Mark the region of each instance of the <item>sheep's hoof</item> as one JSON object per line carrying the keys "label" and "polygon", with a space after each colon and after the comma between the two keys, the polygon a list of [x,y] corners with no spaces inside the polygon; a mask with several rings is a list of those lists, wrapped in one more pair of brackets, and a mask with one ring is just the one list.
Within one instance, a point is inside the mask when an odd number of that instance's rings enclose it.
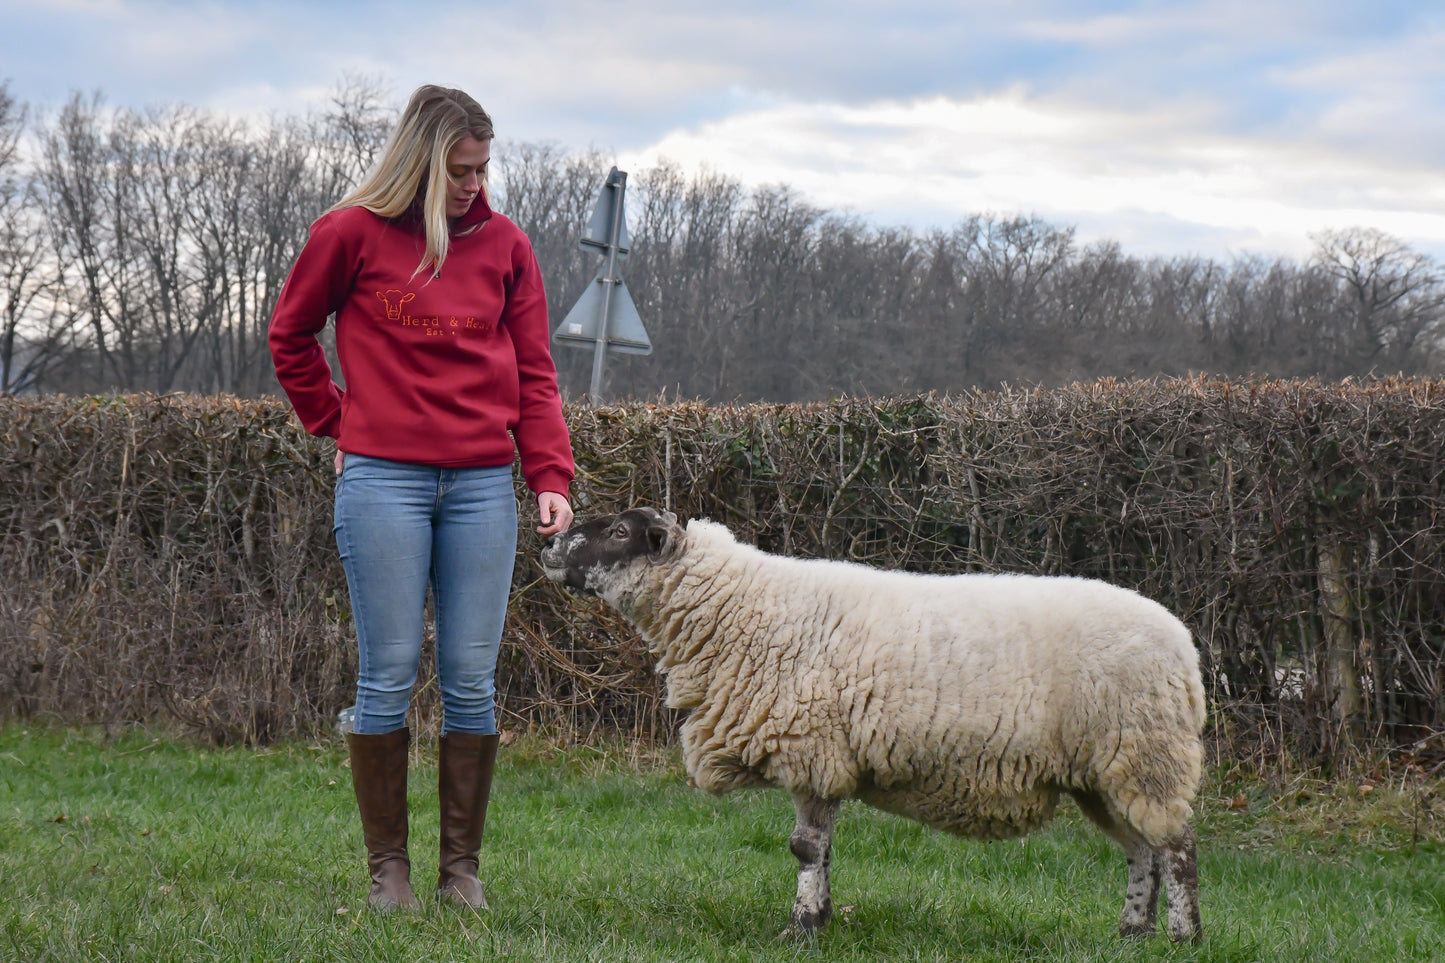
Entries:
{"label": "sheep's hoof", "polygon": [[1150,922],[1135,922],[1131,923],[1121,923],[1119,929],[1120,937],[1126,939],[1145,939],[1153,936],[1157,931],[1157,924]]}
{"label": "sheep's hoof", "polygon": [[817,910],[801,911],[795,910],[789,924],[779,936],[779,940],[796,940],[813,938],[831,921],[832,913],[831,907],[826,906]]}
{"label": "sheep's hoof", "polygon": [[1171,941],[1177,944],[1198,944],[1202,939],[1202,929],[1196,928],[1191,931],[1184,933],[1170,933]]}

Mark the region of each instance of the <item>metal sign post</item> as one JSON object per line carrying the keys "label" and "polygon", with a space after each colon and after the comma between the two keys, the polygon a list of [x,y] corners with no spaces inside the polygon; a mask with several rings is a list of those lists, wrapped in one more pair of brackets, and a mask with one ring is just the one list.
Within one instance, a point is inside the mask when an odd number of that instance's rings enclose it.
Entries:
{"label": "metal sign post", "polygon": [[594,351],[589,400],[594,405],[600,402],[605,359],[608,351],[646,355],[651,353],[652,346],[620,273],[620,261],[627,257],[630,243],[626,225],[624,199],[627,174],[614,167],[609,173],[580,242],[584,249],[597,250],[605,256],[596,276],[553,334],[552,340],[557,346],[590,347]]}

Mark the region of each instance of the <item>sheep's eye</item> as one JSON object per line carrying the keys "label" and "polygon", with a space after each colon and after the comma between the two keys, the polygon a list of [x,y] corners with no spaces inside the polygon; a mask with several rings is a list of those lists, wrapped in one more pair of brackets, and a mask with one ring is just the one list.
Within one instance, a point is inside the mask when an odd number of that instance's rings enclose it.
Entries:
{"label": "sheep's eye", "polygon": [[630,537],[630,533],[628,529],[625,525],[619,525],[613,529],[612,536],[615,538],[625,539]]}

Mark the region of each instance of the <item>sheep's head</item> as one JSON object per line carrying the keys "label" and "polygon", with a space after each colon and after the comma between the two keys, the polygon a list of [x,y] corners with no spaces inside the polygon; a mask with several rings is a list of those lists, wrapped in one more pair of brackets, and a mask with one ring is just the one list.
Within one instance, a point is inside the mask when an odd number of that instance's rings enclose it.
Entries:
{"label": "sheep's head", "polygon": [[618,593],[630,579],[626,575],[636,568],[670,560],[679,551],[686,536],[675,515],[640,505],[619,514],[589,520],[551,537],[541,551],[541,561],[547,577],[583,594],[599,595],[616,604]]}

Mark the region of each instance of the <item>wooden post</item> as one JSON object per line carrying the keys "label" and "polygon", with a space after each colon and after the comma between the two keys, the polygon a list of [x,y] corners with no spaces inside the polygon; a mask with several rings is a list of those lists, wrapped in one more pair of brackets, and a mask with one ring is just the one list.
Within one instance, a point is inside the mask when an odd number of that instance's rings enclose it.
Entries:
{"label": "wooden post", "polygon": [[1318,574],[1322,613],[1325,676],[1323,680],[1330,702],[1330,720],[1334,731],[1344,743],[1355,744],[1362,733],[1362,693],[1358,655],[1359,647],[1354,636],[1354,613],[1345,575],[1347,568],[1343,550],[1336,544],[1327,541],[1318,547]]}

